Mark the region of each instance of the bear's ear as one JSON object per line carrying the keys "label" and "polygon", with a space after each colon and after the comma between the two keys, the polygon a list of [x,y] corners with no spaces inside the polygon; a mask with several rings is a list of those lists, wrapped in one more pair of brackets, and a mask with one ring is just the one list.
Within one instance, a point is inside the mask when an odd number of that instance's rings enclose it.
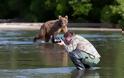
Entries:
{"label": "bear's ear", "polygon": [[68,16],[66,14],[65,18],[68,19]]}
{"label": "bear's ear", "polygon": [[61,19],[61,17],[63,16],[59,15],[59,19]]}

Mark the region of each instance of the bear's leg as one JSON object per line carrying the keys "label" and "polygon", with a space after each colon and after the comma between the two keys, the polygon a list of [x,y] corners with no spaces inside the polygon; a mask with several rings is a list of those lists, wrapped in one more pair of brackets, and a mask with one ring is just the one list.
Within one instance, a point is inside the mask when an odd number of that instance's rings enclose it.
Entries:
{"label": "bear's leg", "polygon": [[39,36],[35,36],[33,40],[33,42],[36,42],[39,38]]}
{"label": "bear's leg", "polygon": [[36,42],[37,41],[37,37],[34,37],[33,42]]}
{"label": "bear's leg", "polygon": [[55,43],[55,37],[56,36],[52,35],[52,40],[51,38],[52,43]]}
{"label": "bear's leg", "polygon": [[42,40],[44,36],[39,34],[35,36],[33,40],[35,42],[40,39]]}
{"label": "bear's leg", "polygon": [[50,38],[50,35],[46,34],[45,37],[45,42],[49,42]]}

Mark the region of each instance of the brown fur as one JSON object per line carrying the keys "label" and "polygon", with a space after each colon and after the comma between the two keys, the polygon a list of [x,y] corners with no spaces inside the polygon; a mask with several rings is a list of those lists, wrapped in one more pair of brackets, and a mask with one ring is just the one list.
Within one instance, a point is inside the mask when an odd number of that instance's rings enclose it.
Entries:
{"label": "brown fur", "polygon": [[35,36],[34,41],[34,42],[39,39],[44,40],[46,41],[44,42],[48,42],[52,36],[52,42],[54,43],[55,42],[54,39],[55,35],[56,35],[61,32],[67,33],[66,32],[68,31],[67,27],[68,23],[68,18],[66,15],[65,17],[59,16],[59,19],[55,20],[48,21],[43,24],[40,29],[39,33]]}

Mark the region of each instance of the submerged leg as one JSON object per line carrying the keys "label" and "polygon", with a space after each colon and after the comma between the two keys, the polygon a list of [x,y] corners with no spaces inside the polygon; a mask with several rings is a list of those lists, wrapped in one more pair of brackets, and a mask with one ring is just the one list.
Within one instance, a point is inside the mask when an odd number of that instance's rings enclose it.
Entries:
{"label": "submerged leg", "polygon": [[49,42],[50,36],[51,35],[46,34],[45,37],[45,42]]}
{"label": "submerged leg", "polygon": [[53,34],[51,39],[52,43],[55,43],[55,38]]}
{"label": "submerged leg", "polygon": [[38,35],[34,37],[33,42],[35,42],[39,39],[40,39],[39,35]]}
{"label": "submerged leg", "polygon": [[44,35],[39,34],[35,36],[33,40],[33,42],[35,42],[40,39],[42,40],[44,37]]}

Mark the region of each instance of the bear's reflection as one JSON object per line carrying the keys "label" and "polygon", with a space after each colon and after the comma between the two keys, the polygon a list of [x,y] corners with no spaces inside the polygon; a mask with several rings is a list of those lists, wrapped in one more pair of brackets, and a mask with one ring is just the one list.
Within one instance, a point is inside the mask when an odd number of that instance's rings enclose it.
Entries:
{"label": "bear's reflection", "polygon": [[39,46],[40,48],[40,56],[42,60],[43,65],[48,66],[67,66],[68,64],[68,56],[63,47],[56,44],[44,43],[46,44],[43,44]]}

